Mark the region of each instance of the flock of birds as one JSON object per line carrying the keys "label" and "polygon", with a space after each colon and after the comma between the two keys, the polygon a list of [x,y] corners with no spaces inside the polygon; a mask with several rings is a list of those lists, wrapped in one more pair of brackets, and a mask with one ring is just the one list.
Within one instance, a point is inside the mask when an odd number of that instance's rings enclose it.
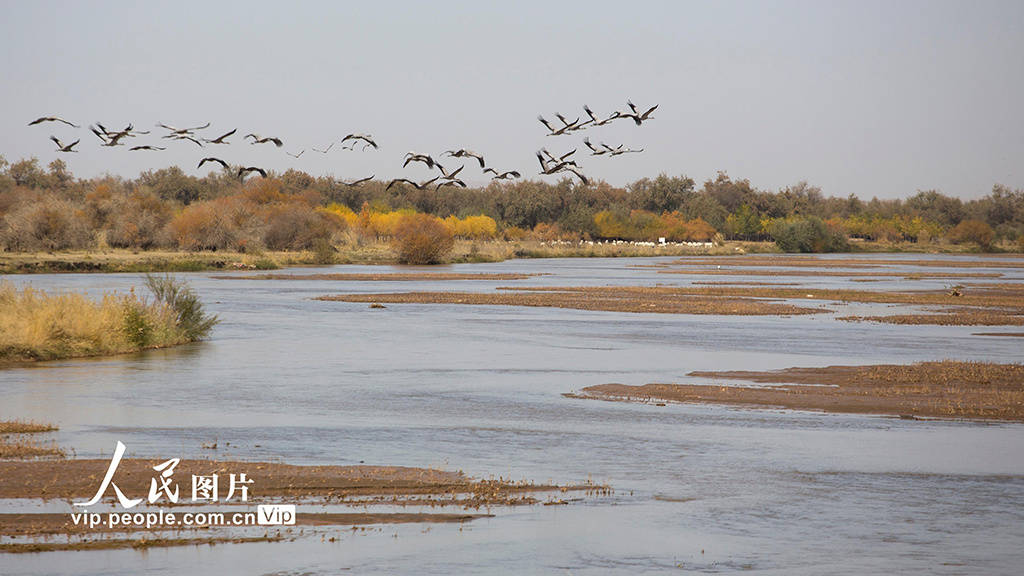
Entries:
{"label": "flock of birds", "polygon": [[[537,117],[548,131],[547,136],[562,136],[593,127],[605,126],[616,120],[629,119],[639,126],[653,118],[652,114],[659,106],[653,106],[643,112],[627,99],[628,112],[615,111],[607,117],[600,118],[585,104],[583,109],[588,119],[577,118],[571,122],[559,112],[554,115],[561,124],[554,125],[542,116]],[[432,170],[436,169],[440,172],[433,178],[419,182],[405,178],[394,178],[387,183],[387,190],[401,182],[422,191],[431,187],[435,190],[448,186],[466,188],[466,184],[459,176],[466,166],[462,165],[454,169],[447,169],[431,155],[417,152],[409,152],[404,156],[403,169],[413,163],[420,163]],[[211,122],[200,126],[180,128],[161,123],[155,125],[167,132],[160,139],[191,142],[201,148],[211,145],[230,145],[229,139],[238,132],[235,128],[214,138],[207,138],[199,133],[210,128]],[[584,185],[589,184],[580,164],[572,158],[577,148],[557,156],[542,148],[535,153],[541,168],[540,175],[567,173],[575,175]],[[131,124],[120,130],[110,130],[98,122],[88,127],[104,147],[127,146],[131,139],[151,132],[138,130]],[[513,170],[499,170],[488,166],[483,155],[464,148],[444,151],[440,156],[463,160],[472,159],[477,162],[482,173],[491,175],[491,180],[504,180],[521,178],[520,172]],[[380,148],[371,134],[352,133],[322,149],[311,147],[314,152],[326,154],[338,143],[343,150],[353,150],[359,145],[362,151]],[[197,170],[207,163],[218,164],[226,171],[233,171],[240,180],[254,172],[267,178],[267,170],[256,166],[239,166],[234,168],[222,158],[207,156],[198,161]],[[601,141],[596,147],[588,137],[582,140],[593,156],[617,156],[629,153],[641,153],[644,149],[630,149],[620,144],[615,148]],[[273,144],[278,149],[285,145],[281,138],[248,133],[241,138],[253,145]],[[80,126],[56,116],[44,116],[30,122],[29,126],[47,123],[62,123],[77,130]],[[81,140],[77,139],[67,144],[51,134],[57,152],[72,153]],[[151,144],[129,145],[129,151],[163,151],[167,147]],[[354,186],[371,180],[376,176],[372,175],[340,184]],[[304,149],[297,153],[285,152],[296,160],[305,153]]]}

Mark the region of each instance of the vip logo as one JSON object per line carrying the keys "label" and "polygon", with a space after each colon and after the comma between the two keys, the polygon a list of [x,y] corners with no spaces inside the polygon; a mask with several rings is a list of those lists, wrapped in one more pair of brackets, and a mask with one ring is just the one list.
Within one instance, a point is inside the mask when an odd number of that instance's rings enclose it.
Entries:
{"label": "vip logo", "polygon": [[295,525],[296,511],[295,505],[258,505],[257,510],[257,521],[259,525]]}

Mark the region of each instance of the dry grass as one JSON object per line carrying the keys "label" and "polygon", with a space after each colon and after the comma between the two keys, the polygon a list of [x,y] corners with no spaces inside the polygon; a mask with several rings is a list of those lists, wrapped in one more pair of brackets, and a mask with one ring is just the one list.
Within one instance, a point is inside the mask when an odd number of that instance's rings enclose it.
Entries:
{"label": "dry grass", "polygon": [[44,443],[31,435],[58,430],[57,426],[29,421],[15,420],[13,421],[0,421],[0,459],[26,459],[42,457],[65,457],[65,452],[57,446],[52,440]]}
{"label": "dry grass", "polygon": [[453,292],[423,292],[364,294],[344,294],[318,297],[320,300],[367,303],[413,303],[547,307],[587,310],[646,313],[734,315],[786,315],[819,313],[827,310],[754,299],[695,295],[685,288],[655,287],[580,287],[518,288],[502,287],[503,292],[479,293]]}
{"label": "dry grass", "polygon": [[179,344],[189,341],[189,337],[179,324],[176,312],[165,304],[140,298],[132,290],[128,295],[106,294],[98,301],[78,293],[49,294],[27,286],[19,290],[9,282],[0,282],[0,367],[11,363],[116,354]]}
{"label": "dry grass", "polygon": [[688,375],[718,379],[743,380],[768,384],[783,384],[776,387],[757,387],[663,384],[632,386],[613,384],[588,387],[578,396],[610,400],[667,401],[777,407],[834,412],[1024,421],[1024,365],[975,362],[940,361],[906,365],[832,366],[820,368],[796,368],[767,372],[693,372]]}
{"label": "dry grass", "polygon": [[7,434],[24,434],[48,432],[59,430],[55,425],[48,424],[31,421],[19,420],[11,421],[0,421],[0,435]]}

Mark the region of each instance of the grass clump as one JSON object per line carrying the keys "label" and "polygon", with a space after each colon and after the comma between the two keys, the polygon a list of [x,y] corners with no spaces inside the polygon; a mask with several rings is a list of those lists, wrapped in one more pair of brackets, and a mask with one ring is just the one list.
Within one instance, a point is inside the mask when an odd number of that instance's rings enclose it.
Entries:
{"label": "grass clump", "polygon": [[13,420],[9,421],[0,421],[0,459],[24,459],[48,456],[53,457],[64,457],[66,453],[52,441],[44,443],[30,435],[35,434],[56,431],[57,427],[49,424],[20,420]]}
{"label": "grass clump", "polygon": [[49,294],[29,286],[19,289],[9,282],[0,282],[0,365],[21,362],[116,354],[181,344],[201,339],[207,336],[218,320],[204,312],[197,296],[185,283],[168,276],[161,277],[147,276],[146,281],[154,299],[141,298],[132,290],[126,295],[107,293],[99,301],[78,293]]}

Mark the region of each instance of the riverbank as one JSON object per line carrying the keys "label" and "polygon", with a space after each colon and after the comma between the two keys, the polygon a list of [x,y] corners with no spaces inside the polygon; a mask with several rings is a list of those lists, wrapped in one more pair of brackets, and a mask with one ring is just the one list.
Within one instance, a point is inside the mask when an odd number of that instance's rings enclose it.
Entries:
{"label": "riverbank", "polygon": [[654,403],[672,402],[718,404],[747,407],[768,407],[829,412],[889,415],[910,418],[924,417],[1011,421],[1024,422],[1024,364],[943,361],[902,365],[834,366],[815,368],[792,368],[776,371],[692,371],[688,376],[719,380],[737,380],[778,386],[753,386],[698,384],[650,384],[639,386],[608,384],[587,387],[578,393],[566,393],[567,397],[577,398]]}
{"label": "riverbank", "polygon": [[[90,251],[36,252],[0,252],[0,274],[99,272],[120,273],[223,271],[234,270],[272,270],[286,267],[343,264],[384,265],[397,264],[400,260],[389,242],[370,241],[331,247],[322,251],[194,252],[166,250],[138,251],[114,249]],[[604,257],[701,256],[727,256],[747,254],[780,254],[778,247],[772,242],[746,242],[730,241],[719,245],[674,243],[666,244],[626,242],[540,241],[481,241],[457,240],[447,263],[495,262],[519,258],[581,258]],[[851,253],[885,253],[958,254],[971,253],[967,246],[950,244],[876,243],[863,242],[852,245]]]}
{"label": "riverbank", "polygon": [[184,283],[169,277],[146,276],[145,283],[154,297],[142,298],[133,289],[126,294],[106,293],[99,299],[94,299],[85,294],[73,292],[49,293],[27,286],[17,289],[9,282],[0,282],[0,368],[28,362],[121,354],[194,342],[207,336],[219,319],[204,314],[197,295]]}

